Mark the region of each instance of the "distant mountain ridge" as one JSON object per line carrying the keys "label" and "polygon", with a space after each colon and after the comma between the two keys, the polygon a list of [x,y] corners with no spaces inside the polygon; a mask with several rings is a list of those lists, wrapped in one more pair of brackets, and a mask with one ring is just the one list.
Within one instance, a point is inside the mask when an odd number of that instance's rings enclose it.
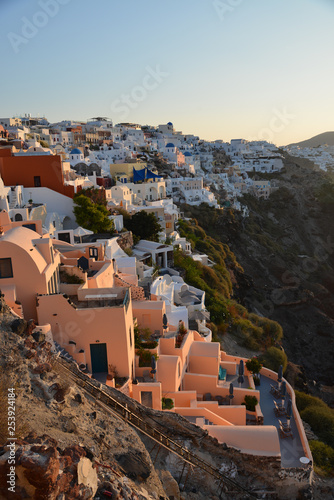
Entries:
{"label": "distant mountain ridge", "polygon": [[289,144],[288,147],[292,146],[307,147],[316,147],[320,145],[324,145],[326,144],[330,146],[334,146],[334,131],[330,131],[332,132],[327,132],[319,134],[307,140],[306,140],[296,143]]}

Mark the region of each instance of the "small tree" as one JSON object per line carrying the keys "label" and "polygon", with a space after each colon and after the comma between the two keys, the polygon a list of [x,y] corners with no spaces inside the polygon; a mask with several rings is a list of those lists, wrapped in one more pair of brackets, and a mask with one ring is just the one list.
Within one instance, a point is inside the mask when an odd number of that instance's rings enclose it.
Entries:
{"label": "small tree", "polygon": [[103,233],[112,232],[113,228],[113,221],[109,219],[109,213],[107,209],[103,204],[95,203],[86,195],[81,193],[74,196],[74,213],[76,218],[76,222],[81,226],[96,233]]}
{"label": "small tree", "polygon": [[159,241],[159,233],[162,229],[157,219],[153,213],[148,213],[143,210],[138,212],[131,217],[131,219],[124,220],[124,224],[126,228],[130,231],[136,236],[141,239],[152,241]]}
{"label": "small tree", "polygon": [[254,375],[257,375],[260,371],[262,367],[262,365],[258,359],[259,358],[254,357],[246,361],[246,366],[249,371]]}
{"label": "small tree", "polygon": [[258,403],[258,401],[256,397],[255,396],[247,395],[244,398],[244,402],[242,403],[246,405],[246,410],[251,411],[255,411],[255,407]]}

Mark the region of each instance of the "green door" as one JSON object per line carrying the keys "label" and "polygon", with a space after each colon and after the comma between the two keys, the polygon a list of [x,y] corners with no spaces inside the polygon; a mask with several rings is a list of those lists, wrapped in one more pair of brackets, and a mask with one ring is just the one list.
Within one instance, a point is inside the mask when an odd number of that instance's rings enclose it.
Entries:
{"label": "green door", "polygon": [[108,372],[108,367],[107,352],[106,343],[99,343],[97,344],[90,344],[91,359],[92,369],[92,373]]}

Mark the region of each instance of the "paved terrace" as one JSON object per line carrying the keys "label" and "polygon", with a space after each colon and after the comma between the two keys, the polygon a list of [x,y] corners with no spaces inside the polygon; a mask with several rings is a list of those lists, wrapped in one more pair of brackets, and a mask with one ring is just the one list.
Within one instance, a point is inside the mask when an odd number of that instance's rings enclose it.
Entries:
{"label": "paved terrace", "polygon": [[[298,467],[303,467],[299,459],[305,455],[300,437],[293,415],[291,416],[291,427],[293,434],[293,439],[288,437],[282,439],[279,435],[281,454],[281,464],[283,468]],[[276,417],[274,411],[274,399],[280,406],[281,400],[277,399],[270,393],[271,385],[277,385],[276,382],[262,375],[261,376],[261,385],[256,387],[260,390],[260,405],[264,418],[264,425],[273,425],[279,430],[279,418],[282,422],[286,422],[286,416]],[[286,408],[289,397],[287,394],[285,402],[285,406]]]}

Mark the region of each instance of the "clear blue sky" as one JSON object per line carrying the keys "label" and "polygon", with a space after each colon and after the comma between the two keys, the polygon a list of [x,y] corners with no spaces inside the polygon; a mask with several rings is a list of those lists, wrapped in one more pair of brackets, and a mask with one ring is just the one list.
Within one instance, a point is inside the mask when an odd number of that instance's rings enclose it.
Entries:
{"label": "clear blue sky", "polygon": [[[156,125],[172,121],[177,130],[196,134],[205,139],[268,138],[277,144],[285,144],[304,139],[325,131],[333,130],[334,104],[333,92],[334,72],[333,58],[334,40],[334,0],[48,0],[0,0],[1,82],[0,116],[6,117],[26,113],[44,115],[52,122],[64,119],[85,120],[96,115],[111,117],[115,123],[122,121]],[[48,4],[54,8],[47,15],[40,5]],[[150,75],[157,71],[161,73],[157,78]]]}

